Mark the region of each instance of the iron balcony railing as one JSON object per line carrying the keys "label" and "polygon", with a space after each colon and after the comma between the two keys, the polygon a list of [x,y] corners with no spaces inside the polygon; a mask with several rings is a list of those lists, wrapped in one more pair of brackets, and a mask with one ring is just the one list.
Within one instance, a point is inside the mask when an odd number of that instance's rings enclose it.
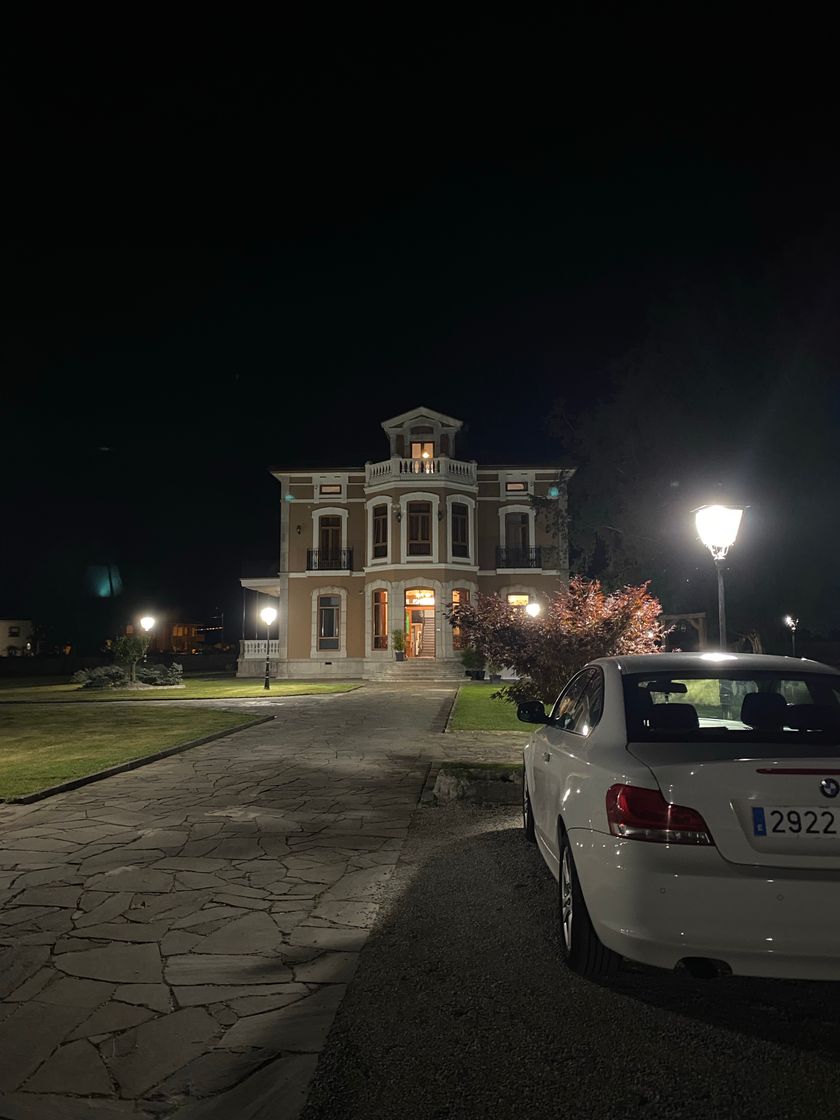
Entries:
{"label": "iron balcony railing", "polygon": [[316,571],[348,571],[352,570],[352,549],[325,550],[321,549],[307,549],[307,570]]}
{"label": "iron balcony railing", "polygon": [[537,569],[542,568],[542,550],[540,546],[528,548],[512,548],[496,547],[496,569]]}

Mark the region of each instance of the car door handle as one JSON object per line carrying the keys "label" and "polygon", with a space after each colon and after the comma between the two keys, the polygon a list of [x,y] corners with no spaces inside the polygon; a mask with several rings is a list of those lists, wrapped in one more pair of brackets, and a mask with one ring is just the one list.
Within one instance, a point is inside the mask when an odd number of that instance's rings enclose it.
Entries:
{"label": "car door handle", "polygon": [[551,758],[551,756],[549,752],[543,752],[543,760],[546,762],[550,762]]}

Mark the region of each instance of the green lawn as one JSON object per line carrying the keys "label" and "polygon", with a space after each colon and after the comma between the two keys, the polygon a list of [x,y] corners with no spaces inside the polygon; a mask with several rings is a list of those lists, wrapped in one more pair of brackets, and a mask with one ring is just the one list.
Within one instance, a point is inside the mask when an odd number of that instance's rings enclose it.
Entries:
{"label": "green lawn", "polygon": [[462,683],[459,690],[450,724],[451,730],[478,730],[515,731],[527,734],[530,725],[519,722],[516,715],[517,708],[515,704],[499,699],[491,699],[492,693],[498,690],[499,684],[485,682]]}
{"label": "green lawn", "polygon": [[275,698],[279,696],[319,694],[343,692],[359,687],[358,683],[330,683],[303,681],[271,681],[270,690],[265,691],[262,679],[209,676],[185,677],[185,688],[167,688],[157,687],[144,690],[86,690],[64,678],[0,678],[0,703],[14,701],[53,702],[57,701],[170,700],[248,698]]}
{"label": "green lawn", "polygon": [[197,738],[234,728],[247,726],[254,721],[254,715],[198,707],[92,708],[87,706],[7,705],[0,713],[0,798],[17,797]]}

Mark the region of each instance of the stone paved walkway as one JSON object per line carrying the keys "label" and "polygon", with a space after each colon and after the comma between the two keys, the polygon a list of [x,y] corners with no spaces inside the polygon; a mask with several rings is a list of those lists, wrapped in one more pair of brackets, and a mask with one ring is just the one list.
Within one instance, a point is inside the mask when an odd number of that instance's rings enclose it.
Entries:
{"label": "stone paved walkway", "polygon": [[[275,721],[143,768],[31,806],[0,806],[0,1116],[6,1120],[95,1120],[176,1115],[184,1120],[291,1118],[300,1110],[314,1066],[377,911],[377,898],[397,859],[431,761],[453,753],[440,730],[455,689],[443,684],[370,687],[339,696],[278,701]],[[510,748],[489,744],[493,756]]]}

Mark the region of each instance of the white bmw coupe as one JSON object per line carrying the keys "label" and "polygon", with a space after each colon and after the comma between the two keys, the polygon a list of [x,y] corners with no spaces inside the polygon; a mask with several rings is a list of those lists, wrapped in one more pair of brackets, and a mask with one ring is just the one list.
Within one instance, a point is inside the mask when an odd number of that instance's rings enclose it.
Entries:
{"label": "white bmw coupe", "polygon": [[572,969],[590,977],[610,976],[623,958],[669,969],[681,966],[697,977],[724,974],[840,980],[840,672],[818,662],[782,657],[704,653],[611,657],[591,662],[569,682],[549,712],[537,700],[519,705],[518,717],[536,725],[524,752],[523,814],[525,835],[535,842],[558,882],[562,953]]}

